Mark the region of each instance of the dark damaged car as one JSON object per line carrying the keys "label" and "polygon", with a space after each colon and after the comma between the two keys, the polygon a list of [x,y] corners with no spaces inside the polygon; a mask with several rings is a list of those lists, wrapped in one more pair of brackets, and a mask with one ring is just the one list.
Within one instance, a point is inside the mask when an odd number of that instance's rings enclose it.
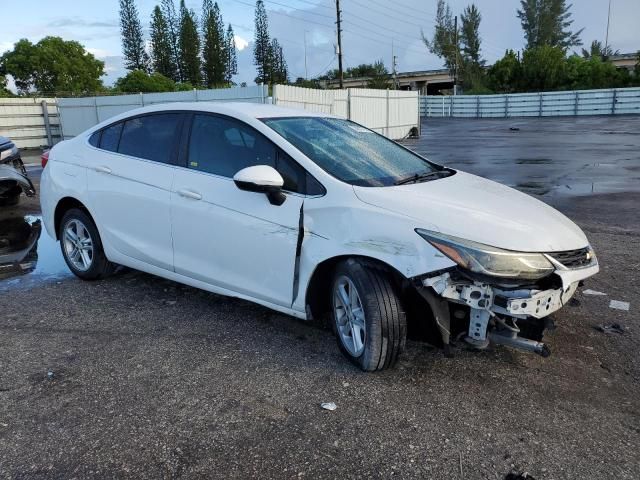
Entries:
{"label": "dark damaged car", "polygon": [[28,176],[18,148],[10,139],[0,136],[0,206],[5,206],[14,205],[19,202],[20,194],[23,193],[28,196],[35,196],[35,189],[31,181]]}

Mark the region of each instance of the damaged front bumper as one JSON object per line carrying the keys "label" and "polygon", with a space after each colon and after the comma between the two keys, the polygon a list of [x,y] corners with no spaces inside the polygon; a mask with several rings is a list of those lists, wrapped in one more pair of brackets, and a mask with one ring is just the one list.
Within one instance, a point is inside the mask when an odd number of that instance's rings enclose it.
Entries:
{"label": "damaged front bumper", "polygon": [[[23,168],[19,169],[9,164],[0,164],[0,197],[7,195],[14,195],[15,188],[19,186],[27,196],[32,196],[36,193],[34,185],[27,175]],[[18,194],[21,192],[18,189]]]}
{"label": "damaged front bumper", "polygon": [[451,338],[451,321],[450,306],[455,309],[456,317],[460,317],[463,313],[468,319],[468,327],[464,333],[465,341],[477,348],[485,348],[492,342],[547,356],[550,352],[547,346],[541,342],[541,335],[528,338],[521,334],[518,322],[540,325],[542,331],[547,324],[542,320],[562,308],[575,293],[581,281],[598,272],[598,264],[595,260],[591,265],[576,269],[558,268],[551,277],[537,284],[524,286],[495,283],[486,279],[478,280],[455,269],[422,279],[417,290],[429,304],[441,334],[445,346],[449,345]]}

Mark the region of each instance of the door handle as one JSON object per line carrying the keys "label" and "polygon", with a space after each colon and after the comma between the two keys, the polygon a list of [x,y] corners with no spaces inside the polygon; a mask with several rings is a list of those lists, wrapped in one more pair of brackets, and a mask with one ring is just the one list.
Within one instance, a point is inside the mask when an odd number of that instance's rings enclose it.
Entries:
{"label": "door handle", "polygon": [[195,200],[200,200],[202,199],[202,195],[196,192],[184,189],[182,189],[177,191],[178,194],[183,197],[188,198]]}
{"label": "door handle", "polygon": [[95,166],[95,171],[102,173],[109,174],[113,173],[111,172],[113,171],[109,168],[105,166],[97,166],[96,168]]}

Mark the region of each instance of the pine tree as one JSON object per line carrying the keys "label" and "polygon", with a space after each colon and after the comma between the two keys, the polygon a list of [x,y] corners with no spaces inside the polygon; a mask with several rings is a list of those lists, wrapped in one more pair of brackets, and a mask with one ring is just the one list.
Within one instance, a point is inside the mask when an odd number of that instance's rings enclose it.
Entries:
{"label": "pine tree", "polygon": [[485,62],[481,57],[481,40],[479,34],[479,29],[481,21],[481,14],[473,3],[465,8],[461,16],[460,42],[461,46],[461,75],[465,88],[471,89],[482,86],[485,77],[485,73],[483,67]]}
{"label": "pine tree", "polygon": [[196,16],[192,10],[187,9],[184,0],[180,1],[180,16],[179,49],[182,80],[189,82],[194,86],[200,85],[201,81],[200,39],[198,33]]}
{"label": "pine tree", "polygon": [[237,66],[237,54],[235,42],[233,27],[229,24],[227,29],[225,41],[225,57],[226,61],[225,76],[225,83],[229,85],[232,84],[232,79],[234,75],[238,73]]}
{"label": "pine tree", "polygon": [[483,64],[480,53],[481,47],[481,40],[479,34],[480,23],[482,18],[480,13],[475,5],[471,4],[465,8],[461,16],[461,26],[460,35],[461,51],[464,62],[479,66]]}
{"label": "pine tree", "polygon": [[276,38],[273,38],[269,45],[270,67],[270,84],[283,83],[288,83],[288,76],[287,65],[284,57],[283,50]]}
{"label": "pine tree", "polygon": [[525,36],[527,49],[544,46],[559,47],[566,51],[570,47],[582,45],[580,35],[584,29],[574,32],[569,29],[572,23],[570,10],[571,4],[567,5],[565,0],[521,0],[521,8],[517,12],[517,16],[520,20]]}
{"label": "pine tree", "polygon": [[162,14],[167,24],[169,39],[171,47],[171,55],[173,67],[173,74],[170,78],[176,82],[179,82],[183,80],[182,76],[180,56],[179,42],[180,22],[175,10],[174,0],[161,0],[161,8]]}
{"label": "pine tree", "polygon": [[422,38],[424,43],[430,52],[443,59],[445,65],[452,73],[455,69],[457,56],[459,55],[459,46],[456,42],[456,34],[453,16],[449,5],[443,0],[438,0],[437,7],[435,30],[432,39],[427,39],[422,32]]}
{"label": "pine tree", "polygon": [[262,84],[268,84],[270,80],[271,66],[271,56],[270,41],[268,29],[268,20],[263,0],[257,0],[255,11],[255,27],[254,52],[254,63],[258,74],[255,81]]}
{"label": "pine tree", "polygon": [[203,5],[202,33],[203,41],[203,80],[205,85],[210,88],[224,83],[226,75],[225,71],[226,67],[226,59],[224,30],[224,26],[219,8],[217,2],[215,4],[210,0],[204,0]]}
{"label": "pine tree", "polygon": [[147,52],[146,54],[142,27],[139,18],[137,8],[134,0],[120,0],[120,22],[123,51],[125,62],[125,67],[129,70],[140,70],[148,72],[149,68],[149,58]]}
{"label": "pine tree", "polygon": [[150,36],[152,52],[152,65],[154,71],[161,74],[166,77],[173,79],[177,76],[176,66],[173,61],[173,57],[169,29],[165,18],[159,6],[156,6],[153,11],[151,19],[150,31]]}

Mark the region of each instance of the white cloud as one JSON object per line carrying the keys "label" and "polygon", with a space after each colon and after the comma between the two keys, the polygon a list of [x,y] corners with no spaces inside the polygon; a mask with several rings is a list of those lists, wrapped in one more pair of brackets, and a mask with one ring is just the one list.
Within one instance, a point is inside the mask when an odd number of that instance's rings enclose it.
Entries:
{"label": "white cloud", "polygon": [[234,35],[234,41],[236,48],[240,51],[244,50],[249,44],[249,42],[240,36],[238,35]]}
{"label": "white cloud", "polygon": [[104,49],[87,47],[85,50],[93,55],[97,58],[102,59],[106,57],[111,56],[114,54]]}

